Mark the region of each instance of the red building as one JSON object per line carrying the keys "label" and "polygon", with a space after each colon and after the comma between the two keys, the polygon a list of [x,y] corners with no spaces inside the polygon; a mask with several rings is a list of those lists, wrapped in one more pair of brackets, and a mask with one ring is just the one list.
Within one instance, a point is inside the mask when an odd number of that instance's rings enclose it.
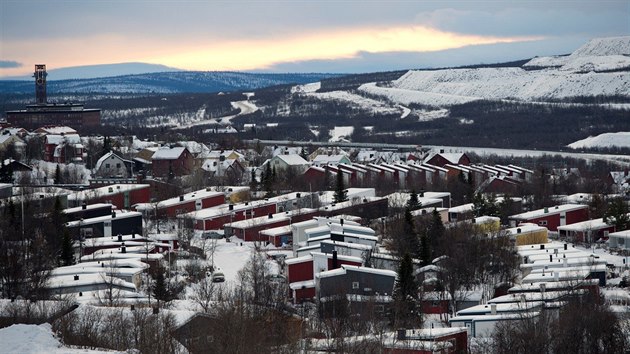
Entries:
{"label": "red building", "polygon": [[549,231],[558,232],[558,227],[588,220],[588,205],[568,204],[545,208],[528,212],[510,216],[509,218],[511,226],[514,227],[521,223],[532,223],[546,227]]}
{"label": "red building", "polygon": [[315,281],[315,274],[320,272],[338,268],[342,265],[350,265],[359,266],[363,265],[363,259],[359,257],[337,255],[336,261],[333,261],[333,254],[329,254],[317,252],[312,252],[310,255],[301,257],[287,259],[285,262],[287,278],[289,284],[290,292],[289,296],[296,303],[298,303],[315,298],[316,294]]}
{"label": "red building", "polygon": [[152,157],[152,164],[153,176],[158,177],[181,176],[190,174],[192,172],[194,165],[194,156],[184,147],[175,147],[171,148],[165,147],[157,150]]}
{"label": "red building", "polygon": [[446,328],[428,328],[408,330],[402,329],[396,332],[395,340],[385,341],[384,345],[385,347],[383,353],[394,354],[431,354],[438,353],[442,354],[451,353],[468,353],[467,329],[460,327],[448,327]]}
{"label": "red building", "polygon": [[223,229],[224,224],[242,220],[255,218],[257,216],[273,214],[277,213],[277,202],[266,200],[260,200],[231,205],[223,204],[219,206],[198,210],[177,216],[183,219],[190,218],[194,223],[195,229],[202,230],[214,230]]}
{"label": "red building", "polygon": [[248,242],[255,241],[260,241],[269,242],[269,237],[261,233],[261,231],[277,227],[290,225],[291,223],[309,220],[318,215],[318,211],[314,209],[296,209],[298,210],[288,211],[283,213],[271,214],[264,216],[229,223],[224,225],[226,237],[235,236]]}
{"label": "red building", "polygon": [[442,167],[447,164],[460,165],[470,165],[470,158],[464,153],[446,153],[441,151],[438,153],[434,153],[428,156],[424,162],[435,166]]}
{"label": "red building", "polygon": [[164,217],[173,218],[178,215],[187,213],[198,210],[219,206],[225,203],[225,193],[221,192],[212,191],[208,189],[203,189],[161,201],[156,204],[149,203],[134,205],[135,210],[144,212],[145,213],[155,213],[157,207],[157,213],[159,217]]}
{"label": "red building", "polygon": [[70,206],[80,206],[84,201],[90,204],[97,203],[106,203],[114,205],[117,209],[130,209],[132,205],[140,203],[149,203],[151,191],[149,184],[115,184],[113,185],[80,191],[68,196],[68,202]]}

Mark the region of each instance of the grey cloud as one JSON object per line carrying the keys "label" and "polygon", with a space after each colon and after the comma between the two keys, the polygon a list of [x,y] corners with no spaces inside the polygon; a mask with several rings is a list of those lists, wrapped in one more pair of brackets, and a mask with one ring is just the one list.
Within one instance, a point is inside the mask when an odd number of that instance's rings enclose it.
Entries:
{"label": "grey cloud", "polygon": [[376,53],[360,52],[355,58],[330,60],[316,60],[280,63],[261,71],[266,72],[320,72],[343,73],[356,73],[418,69],[451,67],[469,65],[498,63],[531,58],[537,56],[568,54],[587,42],[591,38],[585,37],[572,37],[570,38],[556,38],[547,40],[483,45],[474,45],[461,48],[432,52],[398,52]]}
{"label": "grey cloud", "polygon": [[628,7],[617,7],[614,3],[606,8],[590,8],[586,5],[572,8],[567,7],[559,8],[553,6],[533,8],[514,7],[498,9],[478,9],[466,10],[450,8],[446,8],[417,13],[416,20],[420,23],[446,31],[469,34],[500,36],[546,36],[588,34],[595,36],[630,33],[629,14]]}
{"label": "grey cloud", "polygon": [[22,64],[16,61],[6,60],[0,60],[0,68],[4,69],[11,68],[17,68],[22,67]]}

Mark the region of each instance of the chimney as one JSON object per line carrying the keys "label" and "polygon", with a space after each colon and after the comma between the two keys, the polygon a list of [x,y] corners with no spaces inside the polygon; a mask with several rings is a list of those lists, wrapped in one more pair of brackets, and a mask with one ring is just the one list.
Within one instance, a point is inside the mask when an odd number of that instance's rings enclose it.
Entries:
{"label": "chimney", "polygon": [[564,246],[564,250],[567,250],[568,246],[565,242]]}
{"label": "chimney", "polygon": [[79,279],[79,275],[74,275],[74,281],[78,281]]}
{"label": "chimney", "polygon": [[116,218],[116,212],[114,211],[112,211],[111,217],[114,218]]}
{"label": "chimney", "polygon": [[229,204],[228,206],[228,210],[232,211],[233,209],[234,211],[234,205],[233,204]]}
{"label": "chimney", "polygon": [[404,329],[398,329],[397,332],[397,340],[406,340],[406,330]]}
{"label": "chimney", "polygon": [[118,242],[122,242],[122,234],[118,234],[117,236],[118,238]]}
{"label": "chimney", "polygon": [[339,267],[338,262],[338,255],[336,250],[333,250],[332,255],[332,269],[337,269]]}
{"label": "chimney", "polygon": [[551,253],[549,256],[549,261],[552,262],[553,260],[553,256]]}
{"label": "chimney", "polygon": [[182,194],[179,198],[180,203],[182,201],[184,201],[184,197]]}
{"label": "chimney", "polygon": [[84,201],[82,204],[82,210],[86,210],[87,208],[87,203]]}
{"label": "chimney", "polygon": [[273,214],[271,213],[268,214],[268,219],[272,219],[273,218]]}
{"label": "chimney", "polygon": [[544,250],[545,249],[545,245],[543,244],[541,244],[540,247],[541,250]]}
{"label": "chimney", "polygon": [[296,193],[296,198],[300,198],[301,197],[301,193]]}
{"label": "chimney", "polygon": [[340,225],[343,226],[344,224],[344,220],[342,217],[340,220]]}
{"label": "chimney", "polygon": [[124,243],[124,241],[121,247],[121,253],[124,253],[122,254],[126,253],[126,247]]}
{"label": "chimney", "polygon": [[497,313],[497,305],[496,303],[492,303],[491,306],[491,315],[496,315]]}

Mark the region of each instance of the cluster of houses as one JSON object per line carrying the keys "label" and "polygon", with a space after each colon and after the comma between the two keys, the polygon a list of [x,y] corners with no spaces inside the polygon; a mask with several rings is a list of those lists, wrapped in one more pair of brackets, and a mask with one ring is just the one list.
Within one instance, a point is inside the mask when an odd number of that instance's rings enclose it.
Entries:
{"label": "cluster of houses", "polygon": [[[630,230],[617,230],[602,219],[589,220],[588,194],[568,195],[555,206],[523,212],[521,198],[511,198],[519,211],[508,217],[510,226],[502,227],[498,217],[473,215],[474,204],[451,205],[451,193],[425,190],[457,178],[468,181],[478,193],[516,195],[522,184],[532,180],[535,172],[515,165],[476,165],[463,153],[434,152],[423,156],[410,153],[360,151],[353,158],[341,151],[335,154],[318,150],[308,156],[293,148],[271,148],[271,157],[258,166],[250,166],[245,154],[232,150],[214,150],[194,142],[182,142],[172,146],[159,146],[131,138],[129,146],[117,146],[129,159],[114,151],[106,153],[95,162],[90,188],[76,191],[62,189],[34,191],[28,194],[42,205],[57,197],[62,200],[67,228],[74,239],[78,264],[54,269],[47,288],[54,294],[70,294],[92,300],[104,291],[116,290],[118,298],[130,300],[143,298],[139,290],[142,275],[154,270],[183,245],[181,230],[186,229],[199,237],[235,239],[292,251],[293,256],[285,260],[282,271],[286,280],[288,299],[295,304],[316,301],[321,317],[334,317],[340,298],[347,302],[352,312],[375,311],[383,315],[390,311],[399,261],[383,244],[380,233],[368,226],[386,222],[390,208],[406,203],[410,193],[394,193],[380,197],[370,186],[387,183],[400,190],[418,188],[420,209],[412,211],[414,216],[437,212],[445,224],[470,222],[488,232],[500,232],[513,240],[522,261],[520,283],[482,304],[481,297],[472,296],[458,303],[456,316],[449,319],[452,329],[391,333],[391,352],[458,352],[468,336],[481,337],[490,335],[497,322],[537,317],[542,310],[557,310],[570,297],[597,290],[606,284],[607,263],[593,254],[579,250],[570,243],[608,242],[610,248],[630,251]],[[278,172],[292,170],[312,187],[327,179],[334,181],[340,174],[346,186],[347,201],[335,202],[334,192],[326,190],[295,191],[268,198],[252,198],[255,194],[243,182],[252,175],[259,177],[268,166]],[[81,138],[72,129],[64,127],[43,127],[34,132],[46,140],[44,150],[47,161],[62,163],[85,161],[86,155]],[[192,174],[199,169],[236,182],[233,186],[209,187],[166,198],[159,198],[157,181],[145,177],[150,174],[159,181]],[[452,310],[448,297],[433,296],[428,291],[421,304],[424,313],[448,313]],[[439,260],[422,268],[415,262],[417,278],[421,281],[441,270]],[[630,180],[626,172],[611,172],[610,183],[622,193]],[[10,184],[0,185],[0,201],[24,198]],[[25,132],[14,129],[0,135],[0,145],[9,140],[18,147]],[[148,220],[169,220],[168,229],[148,230]],[[549,234],[559,237],[563,242],[549,243]],[[417,351],[410,350],[410,342],[417,346]]]}

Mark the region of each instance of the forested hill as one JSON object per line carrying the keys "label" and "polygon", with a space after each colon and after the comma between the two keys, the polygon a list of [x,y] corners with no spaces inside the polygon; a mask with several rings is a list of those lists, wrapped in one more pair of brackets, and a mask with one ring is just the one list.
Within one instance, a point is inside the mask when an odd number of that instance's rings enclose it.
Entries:
{"label": "forested hill", "polygon": [[[48,95],[77,93],[81,94],[96,93],[133,93],[137,94],[150,93],[180,93],[185,92],[208,93],[255,90],[266,87],[287,84],[303,84],[340,76],[339,74],[317,73],[293,73],[283,74],[224,72],[177,71],[97,78],[48,81]],[[34,92],[34,81],[0,81],[0,93],[23,94],[29,94]]]}

